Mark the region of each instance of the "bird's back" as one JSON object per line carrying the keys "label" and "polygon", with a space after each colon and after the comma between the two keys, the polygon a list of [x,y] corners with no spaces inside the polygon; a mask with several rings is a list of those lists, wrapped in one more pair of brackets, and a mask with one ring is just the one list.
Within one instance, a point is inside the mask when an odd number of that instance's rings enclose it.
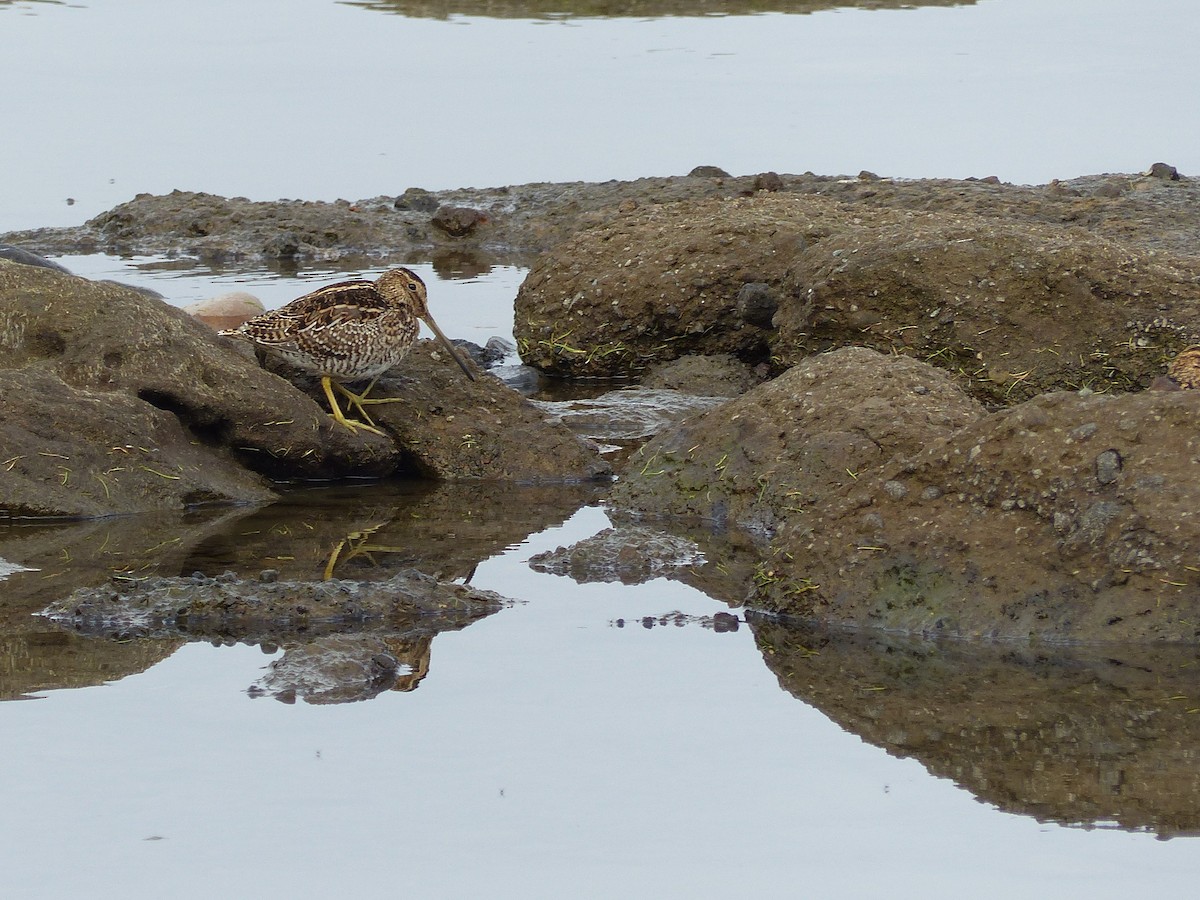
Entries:
{"label": "bird's back", "polygon": [[370,281],[354,280],[326,286],[294,300],[279,309],[262,314],[225,333],[248,340],[306,371],[345,380],[353,380],[374,377],[397,363],[407,354],[418,334],[419,326],[413,310],[404,304],[387,301]]}

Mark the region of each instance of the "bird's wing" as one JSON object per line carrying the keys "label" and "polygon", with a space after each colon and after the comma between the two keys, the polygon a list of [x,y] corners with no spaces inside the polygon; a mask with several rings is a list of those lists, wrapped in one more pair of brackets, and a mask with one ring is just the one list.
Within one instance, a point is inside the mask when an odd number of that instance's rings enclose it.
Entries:
{"label": "bird's wing", "polygon": [[364,324],[386,312],[388,308],[370,281],[356,280],[328,285],[294,300],[277,310],[271,311],[248,321],[236,330],[260,344],[293,344],[301,333],[320,332],[332,326],[353,323]]}

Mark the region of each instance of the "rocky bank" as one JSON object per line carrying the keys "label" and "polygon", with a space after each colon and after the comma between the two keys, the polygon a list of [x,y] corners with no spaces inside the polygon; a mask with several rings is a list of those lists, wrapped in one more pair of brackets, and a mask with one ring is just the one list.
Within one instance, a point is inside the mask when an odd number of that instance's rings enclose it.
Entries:
{"label": "rocky bank", "polygon": [[[259,476],[412,471],[441,477],[531,480],[602,475],[606,465],[564,425],[629,447],[657,432],[625,465],[611,501],[614,515],[674,533],[670,541],[627,526],[629,542],[671,549],[666,565],[634,567],[702,583],[733,602],[815,622],[928,634],[1062,641],[1196,641],[1199,619],[1197,396],[1178,367],[1200,337],[1200,186],[1162,164],[1144,174],[1092,176],[1038,186],[1003,185],[994,179],[913,181],[768,173],[735,177],[709,166],[677,178],[437,192],[415,189],[362,201],[261,203],[186,193],[139,197],[77,228],[10,234],[3,239],[33,252],[132,251],[285,267],[423,258],[450,265],[532,264],[516,300],[515,331],[524,361],[556,376],[644,380],[640,402],[662,390],[709,396],[702,401],[671,400],[679,416],[644,417],[625,432],[607,420],[636,409],[635,392],[558,407],[479,397],[429,347],[412,355],[414,404],[381,407],[382,424],[396,440],[327,434],[310,385],[278,378],[242,358],[233,377],[254,387],[232,412],[203,390],[194,398],[179,386],[216,382],[213,355],[230,356],[211,335],[188,332],[198,349],[180,354],[181,316],[171,313],[171,354],[134,353],[114,338],[87,346],[29,306],[5,327],[18,397],[101,390],[149,405],[135,431],[177,435],[175,469],[137,460],[138,477],[176,476],[172,503],[269,491]],[[591,547],[541,563],[584,579],[632,560],[618,531]],[[59,493],[69,499],[99,464],[62,474],[58,460],[4,454],[26,483],[66,478]],[[286,413],[265,420],[255,404],[267,389],[286,391]],[[512,454],[513,427],[538,459]],[[93,478],[88,510],[103,508]],[[44,434],[15,445],[32,451]],[[40,271],[20,279],[65,279]]]}
{"label": "rocky bank", "polygon": [[118,285],[92,282],[46,269],[0,261],[0,465],[4,472],[0,509],[7,518],[93,516],[192,506],[212,502],[260,502],[275,497],[270,480],[418,474],[436,478],[568,481],[603,476],[608,468],[592,448],[494,378],[469,381],[431,345],[421,344],[379,387],[405,400],[380,406],[378,420],[388,436],[351,432],[331,422],[317,380],[267,371],[244,348],[160,300]]}

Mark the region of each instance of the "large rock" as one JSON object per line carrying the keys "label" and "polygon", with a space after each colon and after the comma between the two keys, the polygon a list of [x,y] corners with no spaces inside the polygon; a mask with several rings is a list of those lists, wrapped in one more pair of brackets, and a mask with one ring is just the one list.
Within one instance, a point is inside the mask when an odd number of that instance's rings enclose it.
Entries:
{"label": "large rock", "polygon": [[812,353],[858,344],[911,355],[948,369],[972,393],[989,404],[1011,404],[1050,389],[1127,389],[1147,386],[1171,356],[1200,336],[1200,264],[1193,258],[1140,248],[1093,234],[1078,225],[1004,221],[992,207],[983,214],[940,208],[920,213],[793,194],[760,194],[755,197],[670,204],[636,210],[585,230],[538,259],[518,294],[514,327],[524,360],[555,375],[626,376],[687,354],[732,354],[749,364],[792,365]]}
{"label": "large rock", "polygon": [[0,372],[0,469],[3,473],[0,508],[11,517],[89,517],[158,509],[178,509],[208,502],[265,501],[276,496],[267,482],[226,456],[199,445],[175,415],[119,391],[91,391],[68,385],[51,372],[31,369]]}
{"label": "large rock", "polygon": [[689,417],[641,447],[613,491],[612,505],[645,515],[698,518],[722,527],[731,523],[768,535],[778,524],[881,467],[895,456],[911,455],[983,416],[983,408],[965,395],[944,372],[906,357],[886,356],[865,348],[847,348],[810,358],[779,377],[705,413]]}
{"label": "large rock", "polygon": [[[715,354],[730,353],[750,363],[764,362],[769,354],[771,308],[790,262],[809,245],[836,229],[850,226],[852,216],[836,203],[819,198],[760,194],[757,198],[662,205],[636,211],[584,231],[539,258],[522,285],[516,299],[515,332],[523,360],[546,371],[563,375],[629,375],[655,363],[693,353]],[[879,211],[876,216],[895,218],[894,214]]]}
{"label": "large rock", "polygon": [[[730,177],[654,177],[626,181],[545,183],[432,191],[410,188],[402,193],[347,202],[258,201],[179,191],[163,195],[142,194],[81,226],[30,230],[0,236],[20,248],[52,255],[98,253],[186,256],[207,260],[247,259],[266,266],[292,266],[303,260],[339,261],[347,266],[426,255],[435,263],[464,271],[496,264],[525,265],[537,253],[553,247],[584,228],[608,222],[632,210],[677,202],[748,196],[761,191],[828,197],[865,219],[883,207],[909,215],[915,212],[968,213],[1012,223],[1072,224],[1135,247],[1195,256],[1200,234],[1200,181],[1115,174],[1095,175],[1042,185],[1003,184],[994,179],[897,179],[764,173]],[[471,206],[487,216],[487,225],[463,237],[451,237],[431,224],[432,215],[442,206]]]}
{"label": "large rock", "polygon": [[895,460],[877,473],[793,518],[776,535],[770,559],[760,568],[755,605],[808,619],[909,632],[1058,641],[1200,641],[1200,515],[1200,391],[1146,392],[1137,395],[1049,394],[979,420],[906,460]]}
{"label": "large rock", "polygon": [[[115,284],[100,284],[38,268],[0,261],[0,380],[4,385],[4,444],[0,446],[0,461],[15,477],[0,483],[0,509],[11,515],[100,515],[219,500],[260,500],[271,495],[268,485],[245,470],[276,478],[374,477],[407,470],[446,478],[497,478],[519,480],[579,480],[607,473],[593,449],[494,379],[467,380],[448,360],[426,346],[411,355],[403,370],[414,375],[411,387],[398,392],[401,402],[374,407],[391,436],[352,432],[333,423],[314,379],[302,380],[308,395],[288,380],[260,367],[252,354],[163,302]],[[52,436],[58,454],[74,464],[31,450]],[[44,398],[52,417],[38,406]]]}
{"label": "large rock", "polygon": [[783,365],[794,364],[808,355],[851,343],[912,355],[949,370],[970,393],[993,405],[1008,405],[1049,390],[1081,388],[1129,390],[1147,387],[1172,356],[1200,336],[1200,265],[1152,251],[1140,252],[1076,228],[1002,224],[993,218],[940,214],[919,216],[897,226],[879,222],[840,230],[800,254],[789,272],[775,323],[780,329],[773,349]]}
{"label": "large rock", "polygon": [[475,381],[467,380],[437,341],[422,341],[386,378],[381,379],[371,397],[398,397],[403,401],[367,407],[375,421],[390,433],[404,449],[406,464],[424,476],[453,480],[496,479],[526,483],[575,482],[607,478],[612,467],[598,456],[598,449],[494,377],[481,376]]}
{"label": "large rock", "polygon": [[[94,282],[30,267],[0,263],[0,371],[29,369],[50,372],[70,386],[88,391],[121,394],[174,416],[200,446],[210,448],[262,473],[292,477],[327,477],[338,473],[381,474],[394,470],[400,454],[386,439],[364,440],[334,426],[319,404],[243,355],[231,351],[229,343],[181,311],[120,285]],[[82,425],[76,418],[58,422],[64,437]],[[137,430],[130,428],[131,444]]]}

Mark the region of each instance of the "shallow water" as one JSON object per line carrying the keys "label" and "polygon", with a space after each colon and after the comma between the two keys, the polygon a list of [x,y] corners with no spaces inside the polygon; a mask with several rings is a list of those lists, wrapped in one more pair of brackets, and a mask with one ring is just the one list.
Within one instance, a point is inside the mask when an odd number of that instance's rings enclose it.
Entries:
{"label": "shallow water", "polygon": [[[144,257],[119,258],[101,253],[82,256],[60,256],[54,259],[75,274],[95,280],[109,279],[158,291],[169,304],[181,307],[222,294],[243,290],[259,298],[267,309],[275,309],[303,294],[336,281],[360,277],[373,279],[388,266],[340,271],[323,267],[286,273],[261,269],[214,270],[191,260]],[[453,338],[469,340],[482,346],[493,336],[513,342],[512,302],[527,270],[516,266],[488,266],[486,270],[448,271],[427,263],[407,263],[430,287],[430,307],[439,325]],[[422,325],[422,336],[432,337],[426,326]]]}
{"label": "shallow water", "polygon": [[[460,489],[444,487],[442,522],[459,563],[433,540],[363,565],[356,578],[416,562],[523,601],[461,631],[441,634],[428,649],[428,670],[416,689],[340,706],[278,703],[246,693],[280,651],[165,641],[61,639],[45,624],[7,642],[5,688],[68,675],[94,687],[34,692],[40,699],[3,705],[0,844],[7,897],[309,896],[404,889],[423,896],[757,896],[796,883],[822,896],[1009,896],[1053,890],[1090,896],[1169,895],[1191,886],[1197,858],[1194,841],[1155,839],[1142,793],[1164,784],[1175,808],[1195,801],[1193,766],[1177,730],[1160,738],[1147,723],[1145,686],[1024,664],[983,671],[979,720],[954,718],[963,679],[951,654],[919,667],[948,705],[943,729],[961,739],[923,731],[921,710],[929,705],[911,674],[894,681],[903,648],[818,646],[801,633],[760,626],[722,633],[665,613],[706,616],[725,608],[682,583],[660,579],[637,586],[583,585],[529,569],[529,556],[581,538],[609,524],[602,507],[545,502],[550,493],[498,500],[562,522],[520,538],[526,523],[496,528]],[[291,515],[237,510],[206,536],[198,524],[182,547],[160,551],[160,570],[279,568],[284,576],[319,573],[331,542],[292,539],[276,526],[318,522],[329,531],[394,510],[402,520],[431,507],[430,488],[373,495],[370,488],[291,498]],[[1135,712],[1141,731],[1133,749],[1111,742],[1079,747],[1073,722],[1110,723],[1118,733]],[[1066,696],[1086,687],[1100,700],[1047,713],[1024,677]],[[54,574],[52,543],[36,558],[42,572],[8,579],[17,591]],[[77,573],[101,537],[92,533],[68,545]],[[172,534],[161,523],[128,546],[135,555]],[[1003,729],[1021,731],[1011,762],[995,760]],[[1092,768],[1129,771],[1126,800],[1116,782],[1096,781]],[[1151,705],[1173,690],[1157,673]],[[1012,710],[1002,706],[1007,678],[1019,696]],[[823,661],[796,681],[797,659]],[[1078,824],[1070,827],[1078,808],[1100,810]],[[796,656],[789,634],[815,648]],[[1165,837],[1190,824],[1166,819]],[[884,706],[902,705],[891,725]],[[475,519],[477,530],[449,527]],[[0,554],[14,556],[11,534]]]}
{"label": "shallow water", "polygon": [[[306,897],[399,891],[429,897],[759,896],[782,891],[836,897],[1176,896],[1191,892],[1200,860],[1200,779],[1194,774],[1200,689],[1190,655],[1113,649],[1095,656],[912,646],[898,640],[826,637],[755,621],[697,589],[720,583],[701,571],[641,584],[581,583],[530,569],[528,559],[609,527],[601,497],[591,490],[361,484],[296,490],[276,506],[0,530],[0,697],[33,699],[0,704],[0,883],[4,897]],[[258,197],[353,198],[424,188],[683,172],[702,162],[738,171],[876,171],[889,176],[997,175],[1017,182],[1144,167],[1158,158],[1199,171],[1200,126],[1178,104],[1195,92],[1191,39],[1200,14],[1187,2],[986,0],[974,5],[718,17],[444,19],[385,14],[383,4],[217,3],[171,10],[142,3],[0,3],[0,58],[23,75],[0,158],[8,171],[0,229],[75,223],[138,192],[187,188]],[[410,566],[506,595],[518,604],[421,647],[418,677],[364,702],[333,705],[254,698],[249,691],[284,650],[167,640],[83,638],[26,613],[116,570],[173,575],[276,569],[283,578],[321,578],[338,548],[335,576],[371,579]],[[230,290],[250,290],[272,307],[348,272],[215,271],[176,260],[64,258],[73,272],[151,286],[177,306]],[[523,269],[451,272],[418,263],[443,328],[478,343],[511,333],[511,304]],[[743,617],[736,631],[713,629],[709,616],[730,611]]]}

